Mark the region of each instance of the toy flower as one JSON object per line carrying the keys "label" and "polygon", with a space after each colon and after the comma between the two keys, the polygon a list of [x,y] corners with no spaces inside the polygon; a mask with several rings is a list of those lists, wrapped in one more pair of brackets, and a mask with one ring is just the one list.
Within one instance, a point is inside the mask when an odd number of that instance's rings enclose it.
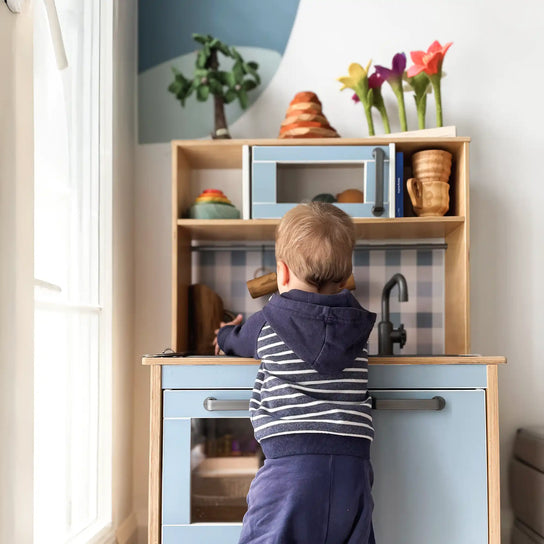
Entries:
{"label": "toy flower", "polygon": [[391,87],[397,99],[399,111],[399,118],[402,131],[407,131],[407,124],[403,89],[402,86],[402,81],[406,65],[406,57],[404,53],[397,53],[392,60],[392,68],[390,69],[379,65],[375,66],[376,73],[378,73]]}
{"label": "toy flower", "polygon": [[411,52],[411,57],[414,64],[407,72],[409,78],[423,72],[427,75],[431,83],[435,95],[436,111],[437,126],[442,126],[441,90],[440,85],[442,74],[442,66],[445,54],[451,46],[452,41],[443,46],[438,41],[434,41],[429,47],[427,52],[421,51],[415,51]]}
{"label": "toy flower", "polygon": [[341,91],[347,88],[349,88],[353,90],[364,107],[370,137],[375,135],[373,122],[371,114],[371,108],[372,104],[369,102],[368,91],[369,93],[368,78],[368,72],[371,62],[370,60],[365,69],[359,63],[352,63],[348,68],[349,76],[337,78],[343,85]]}
{"label": "toy flower", "polygon": [[407,77],[406,80],[411,89],[414,91],[414,96],[418,119],[418,129],[425,129],[426,106],[427,100],[427,95],[431,90],[431,84],[428,76],[423,72],[422,72],[412,77]]}
{"label": "toy flower", "polygon": [[368,83],[369,89],[368,94],[371,105],[377,108],[381,116],[384,127],[385,133],[389,134],[391,132],[387,113],[381,92],[381,88],[385,80],[375,71],[368,79]]}

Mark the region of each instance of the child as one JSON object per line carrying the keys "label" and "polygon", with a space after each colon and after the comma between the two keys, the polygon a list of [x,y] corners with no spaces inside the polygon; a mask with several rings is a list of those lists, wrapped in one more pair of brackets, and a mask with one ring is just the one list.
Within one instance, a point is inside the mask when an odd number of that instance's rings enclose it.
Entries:
{"label": "child", "polygon": [[377,315],[362,308],[348,290],[342,288],[352,271],[352,253],[355,241],[354,227],[350,217],[334,205],[318,202],[296,206],[282,218],[276,232],[277,279],[279,295],[273,295],[263,310],[251,316],[244,325],[239,325],[242,316],[218,329],[215,344],[227,354],[262,359],[250,403],[250,412],[255,435],[266,457],[264,465],[257,473],[248,493],[248,510],[244,518],[239,544],[365,544],[374,542],[371,519],[373,506],[371,495],[372,473],[369,457],[370,444],[373,438],[370,397],[367,391],[367,341]]}

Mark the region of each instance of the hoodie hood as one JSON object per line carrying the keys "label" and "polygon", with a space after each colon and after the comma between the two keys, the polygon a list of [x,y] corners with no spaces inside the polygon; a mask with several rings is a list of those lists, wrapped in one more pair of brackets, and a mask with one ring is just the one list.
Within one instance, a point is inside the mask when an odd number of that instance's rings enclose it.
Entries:
{"label": "hoodie hood", "polygon": [[360,356],[376,320],[376,314],[363,308],[347,289],[333,295],[326,295],[296,290],[291,290],[281,295],[273,295],[263,310],[265,318],[284,343],[299,357],[321,374],[334,374],[351,365],[356,357]]}

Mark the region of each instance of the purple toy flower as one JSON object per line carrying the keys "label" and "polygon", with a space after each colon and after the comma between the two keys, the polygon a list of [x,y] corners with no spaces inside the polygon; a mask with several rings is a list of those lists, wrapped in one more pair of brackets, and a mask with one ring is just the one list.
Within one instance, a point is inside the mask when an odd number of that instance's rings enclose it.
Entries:
{"label": "purple toy flower", "polygon": [[359,96],[355,93],[351,97],[354,102],[355,103],[359,103],[360,101],[360,100]]}
{"label": "purple toy flower", "polygon": [[402,84],[403,77],[406,66],[406,55],[403,53],[398,53],[393,57],[391,69],[379,65],[375,66],[376,73],[389,83],[397,99],[399,110],[399,118],[402,131],[407,131],[407,125]]}
{"label": "purple toy flower", "polygon": [[401,80],[405,70],[406,66],[406,55],[403,53],[398,53],[393,57],[392,64],[392,70],[380,65],[376,65],[375,68],[376,72],[385,80],[389,82],[393,79],[394,80]]}
{"label": "purple toy flower", "polygon": [[368,91],[369,101],[373,107],[376,107],[380,113],[384,126],[385,132],[389,134],[391,132],[387,113],[381,92],[382,85],[385,81],[379,73],[375,72],[368,77],[368,81],[369,93]]}
{"label": "purple toy flower", "polygon": [[368,85],[370,89],[379,89],[383,84],[385,80],[377,71],[368,77]]}

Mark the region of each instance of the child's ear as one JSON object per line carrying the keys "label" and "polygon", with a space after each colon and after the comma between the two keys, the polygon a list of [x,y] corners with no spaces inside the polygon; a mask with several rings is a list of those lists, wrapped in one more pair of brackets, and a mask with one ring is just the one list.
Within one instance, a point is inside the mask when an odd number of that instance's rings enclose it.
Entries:
{"label": "child's ear", "polygon": [[289,283],[289,269],[286,264],[282,261],[277,261],[277,282],[279,291]]}

